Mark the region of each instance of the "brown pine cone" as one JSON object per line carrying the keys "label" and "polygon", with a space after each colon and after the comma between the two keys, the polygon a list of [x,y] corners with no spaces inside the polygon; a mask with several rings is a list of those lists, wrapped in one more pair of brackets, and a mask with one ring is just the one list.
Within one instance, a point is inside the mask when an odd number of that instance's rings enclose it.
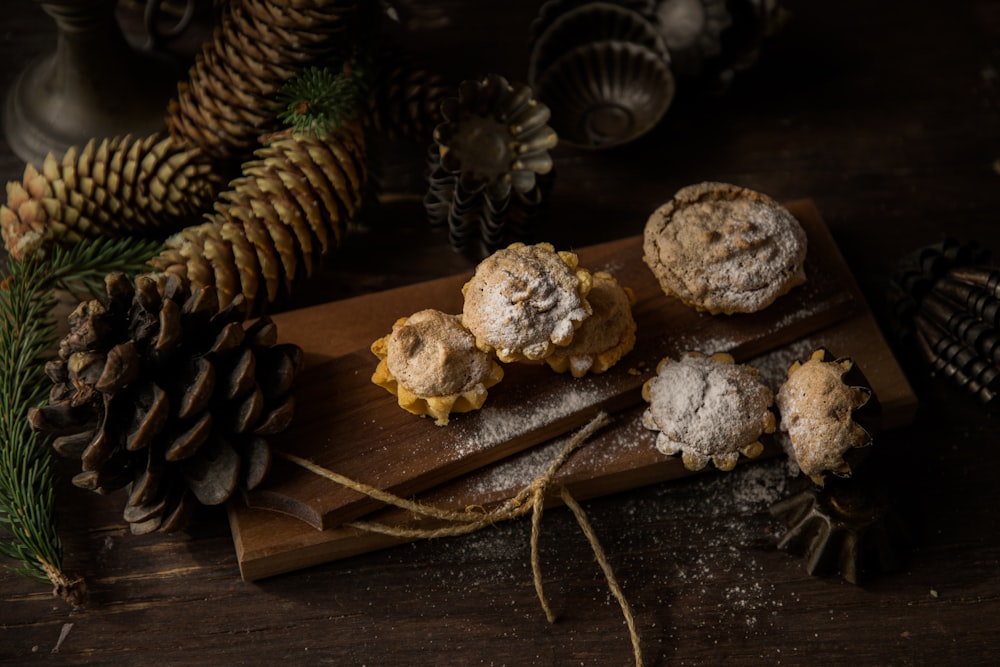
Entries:
{"label": "brown pine cone", "polygon": [[410,58],[394,50],[386,50],[381,54],[372,86],[367,121],[376,132],[390,140],[411,139],[427,142],[432,139],[434,128],[444,120],[440,108],[442,100],[457,95],[455,87],[447,83],[442,75],[433,72],[419,65]]}
{"label": "brown pine cone", "polygon": [[133,282],[118,272],[106,277],[107,307],[96,300],[81,303],[69,318],[70,330],[59,344],[58,357],[47,364],[46,371],[53,382],[48,405],[30,410],[32,427],[56,436],[53,447],[62,455],[82,460],[82,471],[73,478],[74,485],[103,493],[126,487],[129,495],[123,516],[135,534],[182,529],[196,504],[216,505],[226,501],[241,485],[251,489],[263,480],[272,459],[265,436],[282,431],[292,419],[293,401],[290,389],[303,355],[297,345],[276,344],[276,326],[265,318],[245,327],[245,302],[239,297],[221,311],[214,287],[190,289],[177,276],[140,276]]}
{"label": "brown pine cone", "polygon": [[7,205],[0,207],[0,225],[7,249],[15,259],[22,259],[52,243],[77,241],[85,237],[135,235],[171,232],[189,225],[209,207],[223,183],[206,154],[197,148],[183,148],[163,132],[135,139],[126,136],[90,141],[82,149],[71,147],[60,161],[50,154],[43,163],[41,173],[32,164],[26,167],[22,181],[7,184]]}
{"label": "brown pine cone", "polygon": [[168,239],[163,252],[149,263],[159,271],[183,276],[195,286],[214,285],[224,306],[242,293],[252,314],[292,292],[301,279],[311,276],[320,259],[339,246],[360,207],[367,176],[363,133],[358,122],[349,122],[325,138],[297,136],[290,130],[271,136],[252,161],[243,164],[243,175],[231,183],[231,189],[222,194],[206,224],[188,228]]}
{"label": "brown pine cone", "polygon": [[220,25],[198,55],[186,81],[180,84],[177,98],[169,104],[167,124],[171,134],[181,142],[202,148],[218,162],[238,163],[251,154],[258,143],[258,137],[279,127],[273,102],[275,95],[284,84],[305,68],[332,54],[341,44],[335,35],[345,32],[357,9],[357,0],[242,0],[228,5]]}

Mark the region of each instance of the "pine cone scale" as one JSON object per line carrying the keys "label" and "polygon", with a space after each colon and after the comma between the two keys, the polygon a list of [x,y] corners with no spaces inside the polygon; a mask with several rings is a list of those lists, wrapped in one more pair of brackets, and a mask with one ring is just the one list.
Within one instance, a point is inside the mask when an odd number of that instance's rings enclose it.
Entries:
{"label": "pine cone scale", "polygon": [[264,398],[260,388],[255,386],[252,392],[246,395],[235,411],[231,414],[228,426],[233,432],[240,434],[251,432],[260,421],[264,411]]}
{"label": "pine cone scale", "polygon": [[138,378],[140,370],[140,359],[133,340],[117,345],[108,352],[101,374],[94,385],[94,389],[99,392],[104,393],[114,392],[133,382]]}
{"label": "pine cone scale", "polygon": [[179,383],[184,392],[177,409],[176,418],[183,420],[203,412],[208,406],[212,398],[216,384],[216,373],[214,365],[205,358],[194,358],[185,369]]}
{"label": "pine cone scale", "polygon": [[229,499],[235,491],[239,482],[240,464],[240,457],[228,442],[220,440],[210,443],[200,455],[185,461],[181,464],[181,473],[194,496],[204,505],[217,505]]}
{"label": "pine cone scale", "polygon": [[256,435],[271,435],[281,432],[286,429],[291,422],[294,411],[294,398],[289,395],[284,400],[284,402],[278,405],[267,414],[261,417],[259,425],[252,431]]}
{"label": "pine cone scale", "polygon": [[211,413],[205,412],[184,430],[169,435],[167,441],[167,448],[164,455],[165,460],[169,462],[179,462],[193,457],[205,443],[209,441],[214,424],[214,419]]}
{"label": "pine cone scale", "polygon": [[153,382],[147,382],[136,392],[135,409],[132,419],[133,428],[128,432],[124,448],[129,451],[137,451],[145,447],[160,433],[168,422],[170,409],[170,402],[166,392]]}

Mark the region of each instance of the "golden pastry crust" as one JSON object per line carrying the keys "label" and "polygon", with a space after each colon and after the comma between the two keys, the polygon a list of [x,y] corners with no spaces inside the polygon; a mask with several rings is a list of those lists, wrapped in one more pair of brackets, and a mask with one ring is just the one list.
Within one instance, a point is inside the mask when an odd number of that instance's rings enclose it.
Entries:
{"label": "golden pastry crust", "polygon": [[631,309],[636,300],[632,289],[622,287],[613,276],[605,272],[597,272],[592,275],[592,288],[586,297],[594,312],[577,329],[570,345],[555,350],[545,360],[557,372],[570,371],[574,377],[582,377],[588,372],[598,374],[608,370],[633,348],[636,340],[636,325]]}
{"label": "golden pastry crust", "polygon": [[396,321],[391,333],[375,341],[370,349],[380,359],[371,381],[397,396],[399,406],[414,414],[434,416],[436,425],[447,425],[451,413],[467,412],[481,408],[487,397],[487,390],[503,378],[502,368],[486,353],[476,347],[473,335],[464,328],[459,317],[428,308]]}
{"label": "golden pastry crust", "polygon": [[575,331],[592,312],[586,297],[591,288],[592,280],[590,273],[578,267],[578,256],[569,252],[556,252],[551,244],[528,245],[516,243],[484,259],[477,267],[474,275],[462,288],[464,299],[462,322],[474,335],[478,346],[484,351],[495,352],[500,361],[507,362],[545,359],[558,346],[566,346],[572,341]]}
{"label": "golden pastry crust", "polygon": [[789,370],[787,379],[778,391],[777,403],[781,418],[781,430],[788,433],[793,456],[801,471],[822,486],[824,474],[828,472],[842,476],[850,476],[851,470],[844,456],[851,449],[868,445],[872,440],[871,435],[853,419],[855,411],[866,405],[872,397],[870,388],[845,384],[844,377],[854,366],[853,360],[845,358],[832,361],[825,350],[816,350],[805,363],[795,362]]}
{"label": "golden pastry crust", "polygon": [[706,182],[684,188],[651,215],[644,230],[644,260],[658,280],[664,292],[677,297],[689,306],[714,314],[750,313],[763,309],[794,287],[806,281],[803,265],[807,249],[806,235],[798,221],[782,206],[766,195],[744,188],[727,184]]}
{"label": "golden pastry crust", "polygon": [[648,429],[658,431],[656,447],[667,456],[680,453],[685,467],[691,470],[700,470],[712,461],[719,470],[730,470],[735,467],[741,453],[752,458],[762,454],[761,435],[774,432],[776,424],[775,416],[769,409],[773,402],[773,393],[761,382],[758,370],[748,365],[735,364],[732,356],[719,352],[710,357],[690,351],[677,360],[666,358],[659,363],[656,375],[643,385],[643,397],[650,405],[643,415],[643,424]]}

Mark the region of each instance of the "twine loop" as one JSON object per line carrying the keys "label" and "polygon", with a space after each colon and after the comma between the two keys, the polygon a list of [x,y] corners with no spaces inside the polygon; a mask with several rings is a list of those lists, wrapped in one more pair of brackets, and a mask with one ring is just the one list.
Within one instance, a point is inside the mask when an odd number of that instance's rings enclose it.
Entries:
{"label": "twine loop", "polygon": [[334,472],[296,455],[279,451],[275,454],[321,477],[386,504],[411,512],[419,516],[444,521],[446,525],[434,528],[410,528],[369,521],[353,521],[343,525],[356,529],[400,538],[425,539],[469,534],[502,521],[508,521],[532,514],[530,549],[534,588],[548,621],[554,624],[556,617],[544,591],[539,554],[541,523],[546,497],[556,490],[563,503],[569,508],[585,536],[606,579],[610,591],[620,606],[629,631],[636,665],[642,667],[641,647],[633,613],[615,576],[605,553],[583,509],[564,486],[555,482],[555,476],[571,455],[595,433],[612,421],[605,412],[601,412],[580,429],[550,462],[546,469],[515,495],[490,510],[481,506],[470,506],[462,510],[450,510],[410,500]]}

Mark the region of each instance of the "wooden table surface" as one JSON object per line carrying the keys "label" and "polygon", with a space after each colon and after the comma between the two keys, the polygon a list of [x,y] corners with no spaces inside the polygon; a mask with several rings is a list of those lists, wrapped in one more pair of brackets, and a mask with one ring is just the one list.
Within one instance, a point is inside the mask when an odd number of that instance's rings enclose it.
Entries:
{"label": "wooden table surface", "polygon": [[[543,235],[560,246],[581,246],[638,233],[650,211],[684,185],[708,179],[740,183],[783,200],[813,198],[879,319],[887,325],[886,284],[896,261],[909,250],[956,235],[1000,252],[1000,5],[987,0],[939,3],[787,0],[791,21],[766,45],[761,60],[721,97],[680,94],[661,125],[638,144],[595,154],[559,147],[552,221]],[[586,542],[567,510],[552,510],[544,517],[541,556],[547,591],[560,620],[547,624],[531,582],[528,521],[500,525],[469,536],[407,545],[253,583],[241,582],[225,512],[205,511],[183,535],[132,537],[120,518],[122,498],[86,494],[63,481],[58,490],[66,569],[88,578],[91,606],[75,612],[41,586],[4,569],[0,574],[0,664],[624,665],[633,662],[626,628]],[[914,538],[901,570],[856,586],[835,577],[810,577],[801,560],[775,548],[782,529],[767,510],[792,487],[781,461],[763,462],[590,501],[583,505],[634,610],[647,664],[955,664],[996,664],[1000,659],[1000,535],[995,514],[1000,498],[1000,424],[899,346],[897,354],[922,402],[915,423],[878,439],[890,462],[885,481],[899,492]],[[386,182],[407,196],[375,213],[304,300],[341,298],[467,270],[472,265],[427,230],[416,201],[421,193],[421,166],[403,155],[385,167]],[[535,12],[534,2],[466,3],[403,2],[413,29],[411,48],[450,76],[468,78],[488,71],[523,80],[527,61],[525,29]],[[32,1],[6,2],[0,32],[0,84],[5,90],[30,59],[53,48],[53,24]],[[18,180],[23,166],[0,139],[0,177]],[[59,463],[64,480],[74,466]]]}

